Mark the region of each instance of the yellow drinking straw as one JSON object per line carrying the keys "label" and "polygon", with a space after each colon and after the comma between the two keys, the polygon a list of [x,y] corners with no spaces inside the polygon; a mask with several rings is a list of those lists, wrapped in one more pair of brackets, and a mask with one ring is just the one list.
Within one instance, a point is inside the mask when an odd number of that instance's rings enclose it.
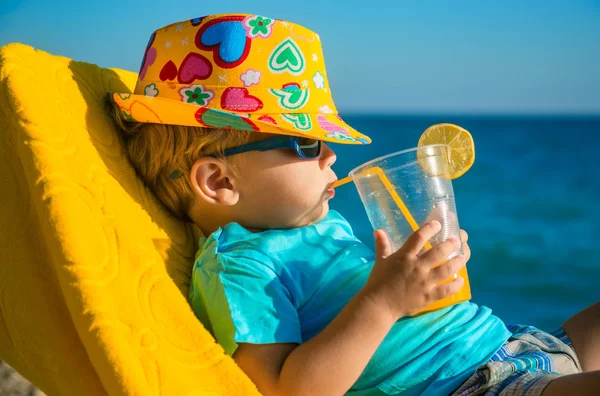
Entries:
{"label": "yellow drinking straw", "polygon": [[[362,174],[376,174],[380,179],[383,184],[389,192],[392,198],[401,211],[411,227],[413,231],[418,230],[419,226],[405,204],[397,193],[393,184],[389,180],[380,167],[372,167],[362,172]],[[331,187],[334,188],[352,181],[352,177],[348,176],[335,182]],[[430,242],[426,242],[425,247],[428,251],[431,247]]]}
{"label": "yellow drinking straw", "polygon": [[338,180],[331,185],[331,188],[336,188],[352,181],[352,177],[349,176]]}

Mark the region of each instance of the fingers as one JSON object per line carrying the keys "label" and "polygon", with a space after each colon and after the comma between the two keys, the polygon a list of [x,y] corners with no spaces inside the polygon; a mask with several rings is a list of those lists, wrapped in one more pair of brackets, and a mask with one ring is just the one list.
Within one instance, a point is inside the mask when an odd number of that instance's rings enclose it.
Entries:
{"label": "fingers", "polygon": [[457,273],[466,265],[466,259],[463,255],[459,255],[446,263],[438,266],[430,270],[429,274],[429,278],[430,282],[434,283],[438,283],[453,277]]}
{"label": "fingers", "polygon": [[376,249],[376,258],[385,258],[389,256],[392,252],[392,248],[386,233],[382,230],[376,230],[374,233]]}
{"label": "fingers", "polygon": [[471,256],[471,251],[469,245],[465,243],[462,247],[463,253],[467,261],[469,261]]}
{"label": "fingers", "polygon": [[468,262],[471,256],[471,251],[469,246],[467,243],[468,239],[468,235],[464,230],[460,230],[461,239],[462,245],[462,249],[465,257]]}
{"label": "fingers", "polygon": [[433,267],[441,263],[445,262],[450,255],[458,250],[460,246],[460,242],[455,238],[450,238],[421,255],[422,260],[424,265],[428,265],[429,267]]}
{"label": "fingers", "polygon": [[461,241],[463,244],[467,243],[468,239],[468,235],[466,231],[461,229],[460,232]]}
{"label": "fingers", "polygon": [[432,289],[430,296],[433,301],[436,301],[447,297],[458,292],[464,285],[464,280],[462,277],[458,277],[451,282],[439,285]]}
{"label": "fingers", "polygon": [[407,240],[403,246],[401,250],[410,256],[416,256],[423,248],[428,241],[441,230],[441,224],[437,221],[434,220],[426,224],[412,234]]}

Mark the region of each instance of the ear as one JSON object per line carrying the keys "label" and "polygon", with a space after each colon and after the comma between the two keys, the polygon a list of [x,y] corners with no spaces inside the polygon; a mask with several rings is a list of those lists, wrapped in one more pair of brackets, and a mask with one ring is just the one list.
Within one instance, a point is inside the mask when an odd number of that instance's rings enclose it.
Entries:
{"label": "ear", "polygon": [[217,159],[209,157],[201,157],[193,164],[190,175],[190,179],[197,199],[201,199],[208,203],[217,205],[232,206],[238,202],[239,198],[239,191],[235,186],[237,182],[231,173],[227,165],[221,161]]}

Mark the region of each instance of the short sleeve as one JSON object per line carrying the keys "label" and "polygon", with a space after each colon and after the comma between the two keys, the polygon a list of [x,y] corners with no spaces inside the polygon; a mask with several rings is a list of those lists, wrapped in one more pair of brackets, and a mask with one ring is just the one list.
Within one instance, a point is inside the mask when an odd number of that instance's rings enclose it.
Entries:
{"label": "short sleeve", "polygon": [[194,310],[208,320],[214,336],[227,354],[232,355],[237,348],[238,343],[266,344],[273,343],[302,343],[301,330],[298,315],[288,288],[283,284],[272,268],[255,259],[227,254],[220,254],[208,263],[197,262],[194,268],[191,300]]}

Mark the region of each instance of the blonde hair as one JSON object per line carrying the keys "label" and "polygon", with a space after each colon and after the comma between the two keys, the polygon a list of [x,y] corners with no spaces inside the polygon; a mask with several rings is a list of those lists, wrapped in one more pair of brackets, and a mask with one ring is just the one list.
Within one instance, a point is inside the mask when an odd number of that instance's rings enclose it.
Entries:
{"label": "blonde hair", "polygon": [[[112,117],[122,131],[121,135],[126,147],[130,161],[143,181],[158,197],[175,216],[181,219],[188,220],[187,212],[193,203],[194,198],[192,185],[187,175],[196,159],[204,155],[213,154],[228,164],[236,176],[239,163],[235,157],[223,157],[223,150],[249,142],[252,133],[247,131],[198,127],[144,123],[124,121],[121,117],[119,109],[109,103]],[[171,175],[180,171],[183,175],[177,178]]]}

